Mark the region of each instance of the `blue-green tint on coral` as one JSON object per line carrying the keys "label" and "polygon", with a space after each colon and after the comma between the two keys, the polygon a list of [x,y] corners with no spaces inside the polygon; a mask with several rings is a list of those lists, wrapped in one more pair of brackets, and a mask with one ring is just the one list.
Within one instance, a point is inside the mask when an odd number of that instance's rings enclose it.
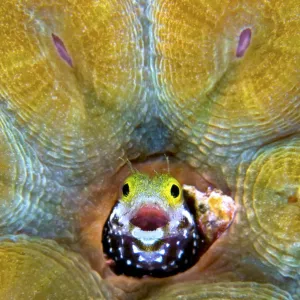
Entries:
{"label": "blue-green tint on coral", "polygon": [[[220,293],[215,296],[221,299],[228,287],[229,297],[234,297],[245,291],[252,297],[299,298],[300,280],[299,222],[300,150],[300,71],[300,9],[299,0],[148,0],[49,0],[1,0],[0,10],[0,235],[26,233],[38,238],[35,243],[52,252],[57,247],[68,247],[70,242],[81,241],[83,227],[79,220],[87,205],[92,203],[100,211],[113,209],[114,198],[93,198],[95,190],[101,191],[108,177],[116,175],[127,158],[147,161],[150,156],[166,153],[194,168],[207,180],[232,196],[238,205],[236,217],[231,227],[209,250],[192,269],[171,280],[185,282],[185,288],[194,287],[190,280],[200,280],[202,285],[186,298],[193,298],[214,286]],[[47,287],[59,285],[52,295],[69,298],[64,292],[84,293],[93,298],[94,288],[103,291],[110,288],[109,298],[142,298],[149,293],[150,285],[154,296],[161,281],[147,286],[146,280],[136,281],[125,278],[108,279],[90,290],[83,284],[64,290],[64,285],[71,283],[72,270],[81,267],[72,261],[61,275],[59,282],[50,274],[41,287],[41,293],[47,296]],[[40,281],[37,271],[25,263],[44,263],[44,259],[38,259],[40,252],[27,252],[25,242],[9,243],[1,240],[0,247],[12,249],[20,245],[25,249],[15,262],[8,255],[0,256],[5,272],[0,278],[18,278],[17,286],[26,286],[26,292],[33,293],[31,273]],[[242,57],[236,57],[241,32],[251,29],[251,41]],[[58,36],[67,51],[72,67],[59,55],[51,34]],[[0,292],[7,298],[14,294],[6,280],[5,290],[1,281]],[[59,244],[49,248],[45,238],[55,239]],[[62,250],[59,259],[68,259],[67,250]],[[162,298],[167,291],[164,286],[159,292]],[[81,252],[81,244],[77,243],[74,248]],[[92,276],[90,270],[85,268],[88,277]],[[175,286],[167,288],[171,295]],[[245,281],[231,289],[239,281]],[[102,219],[109,217],[100,213]]]}

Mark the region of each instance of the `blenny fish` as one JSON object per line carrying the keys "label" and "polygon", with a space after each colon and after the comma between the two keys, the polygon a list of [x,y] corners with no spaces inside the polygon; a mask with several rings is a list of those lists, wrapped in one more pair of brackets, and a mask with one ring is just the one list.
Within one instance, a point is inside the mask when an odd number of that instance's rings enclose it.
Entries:
{"label": "blenny fish", "polygon": [[203,248],[205,247],[205,240],[198,231],[194,216],[184,200],[182,187],[178,181],[168,174],[158,174],[153,177],[137,172],[129,176],[124,182],[122,189],[122,195],[113,208],[104,228],[103,242],[104,250],[108,257],[115,261],[115,273],[141,277],[145,275],[156,277],[170,276],[186,270],[196,263]]}

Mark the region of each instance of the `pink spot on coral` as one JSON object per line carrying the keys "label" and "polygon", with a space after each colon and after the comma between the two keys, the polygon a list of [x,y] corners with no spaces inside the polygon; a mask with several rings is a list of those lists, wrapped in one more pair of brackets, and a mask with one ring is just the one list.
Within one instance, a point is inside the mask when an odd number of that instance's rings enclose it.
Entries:
{"label": "pink spot on coral", "polygon": [[57,51],[60,56],[64,61],[68,63],[69,66],[73,67],[72,59],[71,58],[67,51],[63,42],[59,37],[54,34],[52,34],[52,38]]}
{"label": "pink spot on coral", "polygon": [[244,56],[244,55],[246,51],[249,46],[251,39],[251,30],[252,29],[248,28],[242,31],[240,35],[238,44],[236,52],[236,57],[240,57]]}

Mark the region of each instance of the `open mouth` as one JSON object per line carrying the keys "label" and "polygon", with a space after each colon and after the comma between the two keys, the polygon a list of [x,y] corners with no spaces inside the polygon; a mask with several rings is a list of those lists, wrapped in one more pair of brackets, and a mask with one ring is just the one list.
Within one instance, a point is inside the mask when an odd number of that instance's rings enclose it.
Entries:
{"label": "open mouth", "polygon": [[159,228],[165,227],[168,223],[169,222],[169,218],[165,212],[158,206],[150,205],[143,205],[137,212],[134,216],[130,221],[131,224],[145,231],[153,231]]}

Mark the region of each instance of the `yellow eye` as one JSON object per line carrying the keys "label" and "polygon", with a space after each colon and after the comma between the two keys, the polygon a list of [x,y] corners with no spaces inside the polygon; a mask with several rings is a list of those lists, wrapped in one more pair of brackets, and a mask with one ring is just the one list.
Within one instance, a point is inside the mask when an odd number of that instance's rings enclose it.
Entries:
{"label": "yellow eye", "polygon": [[181,186],[178,181],[174,178],[167,176],[169,177],[165,179],[165,183],[163,186],[163,194],[166,199],[171,206],[175,206],[181,203],[182,201],[182,190]]}
{"label": "yellow eye", "polygon": [[128,197],[130,192],[130,188],[128,183],[125,183],[122,188],[122,192],[124,197]]}
{"label": "yellow eye", "polygon": [[122,200],[126,202],[130,202],[132,199],[135,193],[135,182],[134,178],[130,177],[128,177],[125,181],[122,187]]}
{"label": "yellow eye", "polygon": [[138,195],[141,188],[143,186],[143,182],[146,180],[147,176],[144,175],[139,173],[136,173],[126,178],[122,187],[122,199],[123,201],[128,203],[130,202]]}
{"label": "yellow eye", "polygon": [[173,197],[174,198],[176,199],[180,194],[180,190],[178,186],[179,185],[173,184],[172,184],[170,192]]}

